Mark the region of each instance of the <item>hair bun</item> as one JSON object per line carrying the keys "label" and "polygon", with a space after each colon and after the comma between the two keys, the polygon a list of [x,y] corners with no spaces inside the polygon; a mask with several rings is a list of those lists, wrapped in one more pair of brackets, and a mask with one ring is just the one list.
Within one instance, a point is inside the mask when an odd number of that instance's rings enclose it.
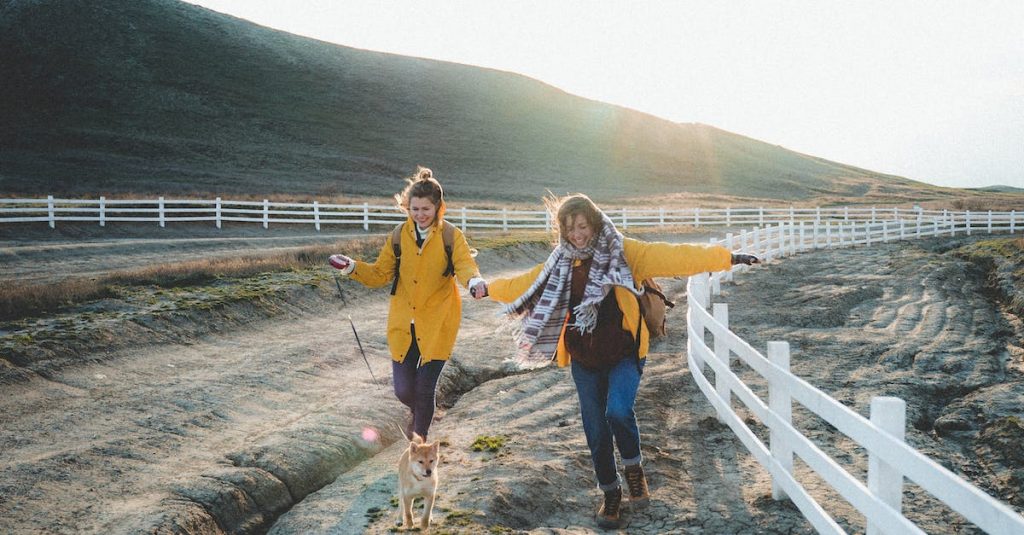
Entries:
{"label": "hair bun", "polygon": [[433,178],[431,169],[427,168],[419,167],[416,177],[418,179],[426,179]]}

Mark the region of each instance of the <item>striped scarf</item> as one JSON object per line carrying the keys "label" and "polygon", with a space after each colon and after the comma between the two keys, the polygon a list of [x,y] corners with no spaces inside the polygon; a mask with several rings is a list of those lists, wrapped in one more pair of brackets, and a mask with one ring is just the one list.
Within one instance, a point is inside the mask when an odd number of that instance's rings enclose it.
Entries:
{"label": "striped scarf", "polygon": [[569,326],[583,333],[592,332],[596,326],[599,306],[614,286],[623,286],[638,295],[642,292],[635,289],[632,272],[625,260],[622,235],[607,216],[602,213],[603,223],[601,231],[585,248],[579,249],[560,237],[560,244],[550,254],[537,278],[523,294],[503,309],[505,313],[520,320],[513,333],[519,349],[516,359],[518,363],[527,367],[543,366],[553,359],[569,307],[573,260],[593,257],[581,303],[575,309],[575,322]]}

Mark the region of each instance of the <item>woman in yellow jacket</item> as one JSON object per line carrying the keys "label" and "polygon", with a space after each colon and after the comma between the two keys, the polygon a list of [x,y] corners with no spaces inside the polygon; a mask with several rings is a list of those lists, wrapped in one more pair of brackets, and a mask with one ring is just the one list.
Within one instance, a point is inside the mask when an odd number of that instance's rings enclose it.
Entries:
{"label": "woman in yellow jacket", "polygon": [[634,405],[648,349],[649,332],[641,318],[638,299],[642,280],[655,277],[686,276],[702,272],[728,270],[734,264],[759,262],[753,255],[733,254],[724,247],[639,241],[622,237],[611,220],[585,195],[575,194],[558,201],[555,220],[560,240],[546,262],[519,276],[489,282],[484,293],[506,305],[506,312],[521,319],[516,334],[521,362],[544,364],[555,359],[560,367],[569,365],[577,389],[583,426],[600,489],[604,492],[604,501],[596,516],[601,527],[618,527],[622,493],[614,458],[613,439],[620,452],[631,501],[638,506],[646,503],[650,495],[641,463],[640,439]]}
{"label": "woman in yellow jacket", "polygon": [[445,205],[441,185],[433,178],[431,170],[420,167],[405,189],[394,197],[409,217],[400,230],[400,258],[396,258],[392,241],[395,234],[389,235],[375,263],[358,262],[344,255],[332,255],[330,264],[370,288],[382,287],[392,282],[397,273],[398,279],[393,284],[387,326],[387,339],[392,358],[393,384],[396,397],[413,412],[407,434],[414,432],[426,438],[435,410],[435,390],[438,378],[453,349],[461,319],[461,299],[453,277],[469,288],[478,288],[482,292],[485,286],[464,235],[458,228],[451,228],[453,237],[450,257],[443,238]]}

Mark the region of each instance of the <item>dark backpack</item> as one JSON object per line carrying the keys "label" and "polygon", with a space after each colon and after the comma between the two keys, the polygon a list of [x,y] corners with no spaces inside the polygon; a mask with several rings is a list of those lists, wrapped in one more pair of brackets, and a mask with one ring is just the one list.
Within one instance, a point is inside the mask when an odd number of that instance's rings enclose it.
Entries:
{"label": "dark backpack", "polygon": [[652,339],[666,335],[666,314],[668,308],[674,308],[675,304],[666,297],[661,288],[653,279],[647,279],[642,282],[644,293],[638,297],[641,315],[649,331],[649,337]]}
{"label": "dark backpack", "polygon": [[[442,229],[441,233],[447,258],[447,263],[446,268],[442,275],[444,277],[454,276],[455,270],[452,257],[454,240],[455,226],[446,221],[442,221]],[[401,255],[401,236],[404,223],[397,226],[392,232],[392,247],[396,261],[395,263],[393,284],[391,290],[391,295],[395,295],[399,278]]]}

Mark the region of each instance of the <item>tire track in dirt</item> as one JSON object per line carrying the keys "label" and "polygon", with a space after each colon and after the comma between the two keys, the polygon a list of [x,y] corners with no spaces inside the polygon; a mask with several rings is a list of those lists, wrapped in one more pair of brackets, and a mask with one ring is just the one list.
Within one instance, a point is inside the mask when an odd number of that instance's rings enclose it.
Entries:
{"label": "tire track in dirt", "polygon": [[[871,397],[883,395],[900,397],[908,403],[908,443],[1005,502],[1012,503],[1020,489],[998,473],[1007,468],[994,461],[980,437],[983,430],[1009,416],[1022,415],[1019,400],[1024,394],[1024,379],[1019,372],[1007,372],[1008,348],[1020,343],[1024,330],[1012,327],[1008,317],[985,291],[987,273],[969,262],[946,252],[970,241],[962,239],[913,242],[819,252],[793,257],[765,270],[753,270],[744,275],[743,284],[725,287],[734,330],[755,347],[764,348],[769,339],[791,342],[793,372],[866,417]],[[911,484],[904,499],[905,513],[929,533],[976,533],[976,528]],[[794,413],[800,425],[835,457],[849,462],[854,474],[863,477],[866,472],[866,456],[847,439],[835,438],[830,427],[800,407]],[[826,503],[834,504],[843,525],[862,526],[861,517],[804,468],[803,473]],[[737,303],[758,301],[772,304],[783,313],[762,314],[759,307],[744,308]],[[763,382],[749,371],[743,376],[763,388]],[[1008,399],[1016,394],[1015,407]]]}

